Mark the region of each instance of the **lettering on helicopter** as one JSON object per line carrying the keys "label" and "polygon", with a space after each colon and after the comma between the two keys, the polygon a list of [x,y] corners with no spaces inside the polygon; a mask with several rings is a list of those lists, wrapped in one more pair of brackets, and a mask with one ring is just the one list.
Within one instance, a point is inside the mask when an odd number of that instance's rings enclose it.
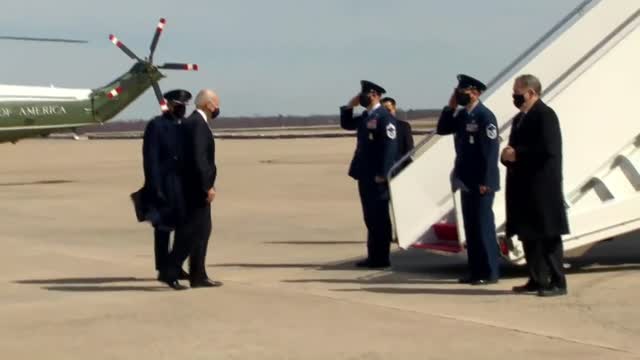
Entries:
{"label": "lettering on helicopter", "polygon": [[29,107],[21,107],[19,112],[19,116],[38,116],[57,115],[61,115],[68,114],[64,106],[31,106]]}
{"label": "lettering on helicopter", "polygon": [[11,110],[7,108],[0,108],[0,118],[2,118],[11,116]]}

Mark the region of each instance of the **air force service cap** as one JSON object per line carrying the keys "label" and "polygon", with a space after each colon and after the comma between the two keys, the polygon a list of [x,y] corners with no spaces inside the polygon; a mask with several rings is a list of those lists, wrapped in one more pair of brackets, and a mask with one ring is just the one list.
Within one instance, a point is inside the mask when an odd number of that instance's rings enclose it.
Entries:
{"label": "air force service cap", "polygon": [[458,84],[458,88],[461,89],[465,89],[472,88],[476,89],[481,92],[483,92],[488,88],[485,84],[478,80],[474,78],[464,74],[459,74],[457,77],[459,83]]}
{"label": "air force service cap", "polygon": [[372,82],[365,80],[361,80],[362,93],[367,93],[373,90],[379,94],[381,95],[386,93],[386,90],[380,86]]}
{"label": "air force service cap", "polygon": [[188,103],[191,99],[193,95],[189,92],[185,90],[180,89],[176,89],[165,93],[163,96],[168,102],[171,102],[180,104],[184,104]]}

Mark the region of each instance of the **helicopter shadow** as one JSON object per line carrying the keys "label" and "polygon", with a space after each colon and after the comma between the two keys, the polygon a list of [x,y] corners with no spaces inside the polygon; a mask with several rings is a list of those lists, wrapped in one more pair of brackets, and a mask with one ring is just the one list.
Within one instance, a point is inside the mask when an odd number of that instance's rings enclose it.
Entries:
{"label": "helicopter shadow", "polygon": [[55,179],[57,180],[42,180],[26,182],[6,182],[0,183],[0,187],[12,187],[23,186],[44,185],[51,185],[68,184],[76,182],[72,180],[65,180],[59,179],[61,180]]}

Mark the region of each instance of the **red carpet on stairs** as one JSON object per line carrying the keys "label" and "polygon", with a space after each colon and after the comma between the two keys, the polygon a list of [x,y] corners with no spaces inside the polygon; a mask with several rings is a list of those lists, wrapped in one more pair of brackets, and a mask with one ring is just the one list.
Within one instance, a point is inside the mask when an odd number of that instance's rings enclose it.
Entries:
{"label": "red carpet on stairs", "polygon": [[462,249],[459,244],[457,229],[456,224],[444,223],[433,224],[434,231],[439,240],[440,241],[423,244],[416,244],[412,246],[413,248],[454,253],[458,253],[462,251]]}

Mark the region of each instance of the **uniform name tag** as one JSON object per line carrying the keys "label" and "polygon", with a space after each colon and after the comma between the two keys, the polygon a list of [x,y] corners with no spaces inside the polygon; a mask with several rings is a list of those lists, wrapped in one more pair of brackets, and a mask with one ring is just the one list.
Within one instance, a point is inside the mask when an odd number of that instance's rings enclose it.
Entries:
{"label": "uniform name tag", "polygon": [[478,130],[478,125],[475,123],[471,123],[466,125],[466,131],[469,132],[477,132]]}

